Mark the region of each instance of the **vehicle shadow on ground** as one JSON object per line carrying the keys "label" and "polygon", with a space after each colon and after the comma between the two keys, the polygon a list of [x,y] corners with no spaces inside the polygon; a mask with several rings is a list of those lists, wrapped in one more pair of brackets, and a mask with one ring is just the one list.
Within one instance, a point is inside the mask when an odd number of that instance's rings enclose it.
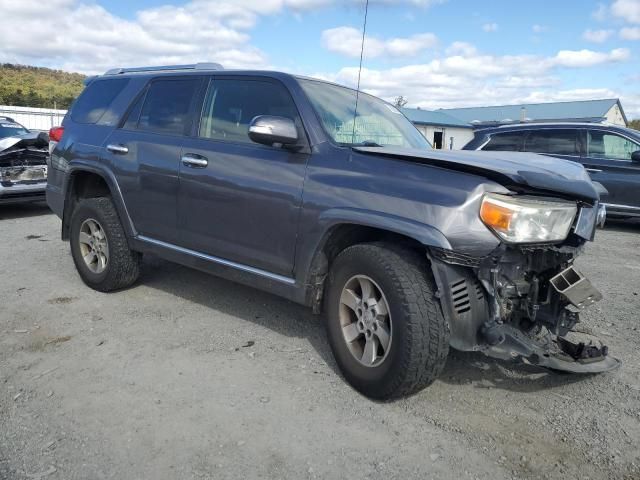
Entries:
{"label": "vehicle shadow on ground", "polygon": [[[189,268],[172,263],[151,255],[145,255],[140,283],[145,285],[196,303],[214,311],[239,318],[271,330],[288,337],[305,338],[334,372],[339,373],[327,341],[321,315],[313,315],[310,309],[274,295]],[[240,343],[250,340],[259,343],[259,338],[238,339]]]}
{"label": "vehicle shadow on ground", "polygon": [[640,219],[633,219],[625,220],[611,219],[607,218],[604,229],[610,231],[622,232],[627,233],[640,233]]}
{"label": "vehicle shadow on ground", "polygon": [[6,205],[0,205],[0,221],[5,220],[38,216],[53,214],[45,202],[33,202],[35,203],[30,203]]}
{"label": "vehicle shadow on ground", "polygon": [[[310,309],[270,294],[166,261],[147,254],[144,260],[142,276],[140,282],[145,285],[196,303],[214,311],[233,316],[269,329],[287,337],[306,338],[311,346],[337,375],[341,376],[334,359],[326,337],[322,317],[311,313]],[[580,381],[588,376],[558,374],[538,367],[497,360],[476,352],[451,351],[440,380],[455,385],[469,385],[475,388],[499,388],[511,391],[528,392],[552,388]],[[260,341],[248,338],[239,340],[239,344],[249,340]]]}
{"label": "vehicle shadow on ground", "polygon": [[544,368],[522,363],[518,361],[507,361],[491,358],[479,352],[464,352],[451,350],[446,365],[439,380],[452,385],[471,385],[475,388],[494,388],[523,393],[534,392],[564,386],[585,380],[594,376],[587,374],[572,374],[552,371]]}

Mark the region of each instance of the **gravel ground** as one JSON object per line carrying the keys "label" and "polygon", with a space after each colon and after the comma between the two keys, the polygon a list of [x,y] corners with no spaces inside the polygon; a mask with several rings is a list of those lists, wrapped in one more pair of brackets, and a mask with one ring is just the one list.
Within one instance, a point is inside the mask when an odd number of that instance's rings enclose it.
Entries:
{"label": "gravel ground", "polygon": [[562,375],[488,359],[480,354],[452,353],[441,379],[418,395],[391,403],[373,403],[352,390],[337,373],[319,317],[296,305],[270,295],[153,258],[146,258],[143,276],[134,289],[103,295],[84,286],[75,272],[66,243],[59,241],[59,220],[41,205],[0,207],[0,479],[196,479],[281,478],[480,479],[527,478],[640,479],[640,397],[638,308],[640,304],[640,226],[619,224],[600,232],[578,264],[606,297],[584,316],[584,327],[601,336],[624,364],[617,372],[595,376]]}

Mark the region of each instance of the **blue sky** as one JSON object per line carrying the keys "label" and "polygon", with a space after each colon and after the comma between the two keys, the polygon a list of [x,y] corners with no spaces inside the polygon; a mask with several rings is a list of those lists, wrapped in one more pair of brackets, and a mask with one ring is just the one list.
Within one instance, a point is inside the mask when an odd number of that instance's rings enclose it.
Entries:
{"label": "blue sky", "polygon": [[[640,0],[558,0],[481,2],[468,0],[370,0],[362,88],[387,99],[403,94],[412,106],[434,108],[611,97],[620,96],[629,117],[640,118]],[[4,18],[0,37],[0,61],[40,65],[97,74],[113,66],[216,60],[231,68],[271,68],[321,77],[351,85],[356,81],[364,1],[354,0],[171,0],[113,1],[49,0],[45,23],[33,13],[43,14],[37,0],[0,0],[0,18]]]}

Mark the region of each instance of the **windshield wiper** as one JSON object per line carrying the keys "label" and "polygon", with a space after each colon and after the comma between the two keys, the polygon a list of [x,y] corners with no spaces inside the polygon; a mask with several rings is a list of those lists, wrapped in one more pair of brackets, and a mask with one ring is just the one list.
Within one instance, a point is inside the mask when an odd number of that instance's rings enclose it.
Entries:
{"label": "windshield wiper", "polygon": [[370,140],[366,140],[356,144],[352,144],[352,146],[356,146],[373,147],[384,147],[384,145],[379,144],[376,142]]}

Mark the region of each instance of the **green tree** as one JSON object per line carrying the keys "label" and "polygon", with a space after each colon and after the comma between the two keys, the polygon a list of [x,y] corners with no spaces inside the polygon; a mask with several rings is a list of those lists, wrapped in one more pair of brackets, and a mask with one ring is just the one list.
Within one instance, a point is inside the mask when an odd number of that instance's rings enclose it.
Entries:
{"label": "green tree", "polygon": [[55,103],[57,108],[67,109],[83,88],[84,75],[45,68],[11,64],[0,64],[0,104],[33,107],[53,108]]}
{"label": "green tree", "polygon": [[628,127],[640,131],[640,119],[636,119],[632,120],[628,123]]}

